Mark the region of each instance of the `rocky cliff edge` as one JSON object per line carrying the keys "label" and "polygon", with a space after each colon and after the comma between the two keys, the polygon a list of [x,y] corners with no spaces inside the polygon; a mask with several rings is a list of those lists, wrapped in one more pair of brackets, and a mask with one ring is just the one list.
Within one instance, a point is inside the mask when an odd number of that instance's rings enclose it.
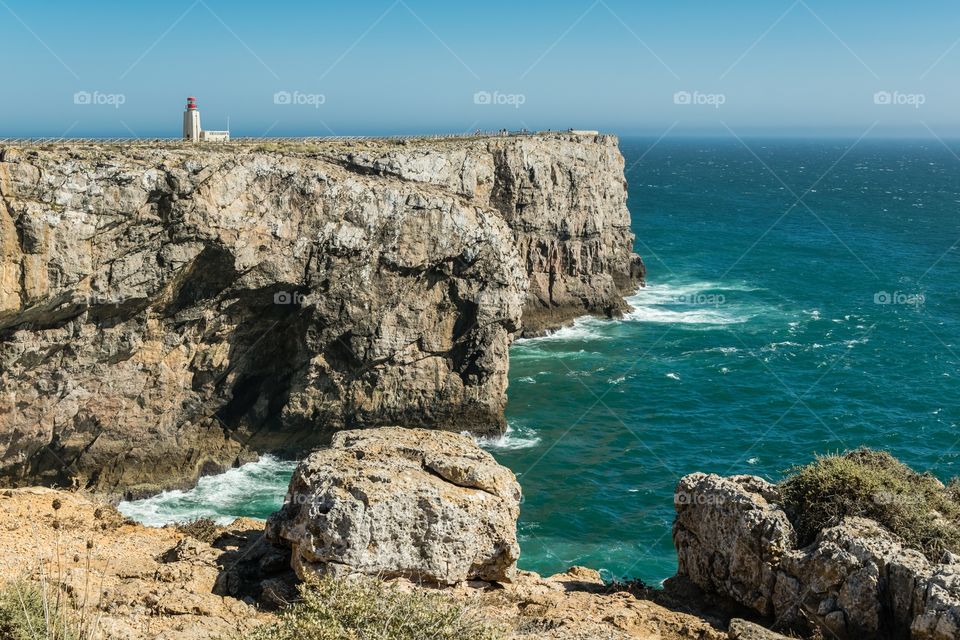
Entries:
{"label": "rocky cliff edge", "polygon": [[545,134],[521,137],[214,146],[57,144],[0,148],[0,483],[81,486],[113,495],[138,496],[181,485],[269,451],[300,456],[344,428],[396,425],[495,433],[503,430],[509,344],[518,333],[536,334],[586,313],[614,316],[627,307],[622,297],[642,283],[643,265],[633,252],[622,159],[615,137]]}

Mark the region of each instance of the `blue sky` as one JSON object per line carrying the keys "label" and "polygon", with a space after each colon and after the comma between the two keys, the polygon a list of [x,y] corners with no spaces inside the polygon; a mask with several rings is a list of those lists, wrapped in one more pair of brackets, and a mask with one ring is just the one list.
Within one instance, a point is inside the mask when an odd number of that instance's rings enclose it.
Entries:
{"label": "blue sky", "polygon": [[404,133],[526,127],[532,129],[596,128],[624,134],[725,134],[730,129],[742,135],[797,134],[952,136],[959,135],[960,3],[936,0],[898,1],[759,0],[718,2],[703,0],[608,0],[444,2],[432,0],[275,1],[169,0],[162,2],[34,0],[0,0],[0,34],[5,60],[0,135],[178,135],[185,96],[197,95],[207,129],[227,126],[240,136]]}

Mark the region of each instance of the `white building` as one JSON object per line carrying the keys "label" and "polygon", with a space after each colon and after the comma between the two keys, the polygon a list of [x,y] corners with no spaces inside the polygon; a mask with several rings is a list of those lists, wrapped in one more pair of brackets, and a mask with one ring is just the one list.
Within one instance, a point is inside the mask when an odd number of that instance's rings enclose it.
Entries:
{"label": "white building", "polygon": [[230,138],[229,131],[204,131],[201,126],[200,115],[196,102],[196,98],[191,96],[187,100],[186,108],[183,115],[183,140],[191,142],[228,142]]}
{"label": "white building", "polygon": [[230,139],[230,135],[229,131],[220,131],[202,130],[200,140],[206,142],[228,142]]}

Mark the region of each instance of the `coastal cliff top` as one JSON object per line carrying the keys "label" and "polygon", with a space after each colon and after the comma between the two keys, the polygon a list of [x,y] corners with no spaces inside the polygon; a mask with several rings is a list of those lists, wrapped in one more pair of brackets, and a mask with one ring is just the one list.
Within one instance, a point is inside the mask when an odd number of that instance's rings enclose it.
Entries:
{"label": "coastal cliff top", "polygon": [[93,149],[112,148],[135,149],[156,149],[182,151],[231,151],[239,152],[262,151],[300,153],[337,151],[346,148],[358,150],[386,150],[392,148],[424,147],[433,149],[449,147],[458,147],[468,144],[517,141],[553,141],[612,144],[618,144],[618,137],[614,134],[588,132],[542,132],[501,134],[496,132],[484,132],[473,134],[420,135],[379,137],[373,136],[271,137],[237,137],[228,142],[205,142],[195,143],[172,138],[0,138],[0,150],[9,148],[24,149]]}

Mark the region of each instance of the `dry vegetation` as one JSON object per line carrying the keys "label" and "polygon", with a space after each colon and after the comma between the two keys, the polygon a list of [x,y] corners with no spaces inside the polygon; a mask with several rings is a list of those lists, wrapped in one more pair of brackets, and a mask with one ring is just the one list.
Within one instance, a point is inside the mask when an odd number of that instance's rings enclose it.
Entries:
{"label": "dry vegetation", "polygon": [[374,578],[357,577],[349,579],[322,578],[302,585],[300,589],[301,600],[283,610],[280,623],[260,628],[248,636],[247,640],[494,640],[501,637],[498,631],[484,622],[476,611],[440,593],[416,589],[406,590]]}
{"label": "dry vegetation", "polygon": [[929,473],[917,473],[885,452],[860,449],[841,455],[819,456],[813,463],[795,469],[781,484],[784,506],[796,529],[802,546],[812,542],[820,530],[839,524],[844,516],[860,516],[872,519],[902,538],[907,546],[921,551],[931,560],[938,561],[945,551],[960,552],[960,487],[955,479],[947,487]]}

